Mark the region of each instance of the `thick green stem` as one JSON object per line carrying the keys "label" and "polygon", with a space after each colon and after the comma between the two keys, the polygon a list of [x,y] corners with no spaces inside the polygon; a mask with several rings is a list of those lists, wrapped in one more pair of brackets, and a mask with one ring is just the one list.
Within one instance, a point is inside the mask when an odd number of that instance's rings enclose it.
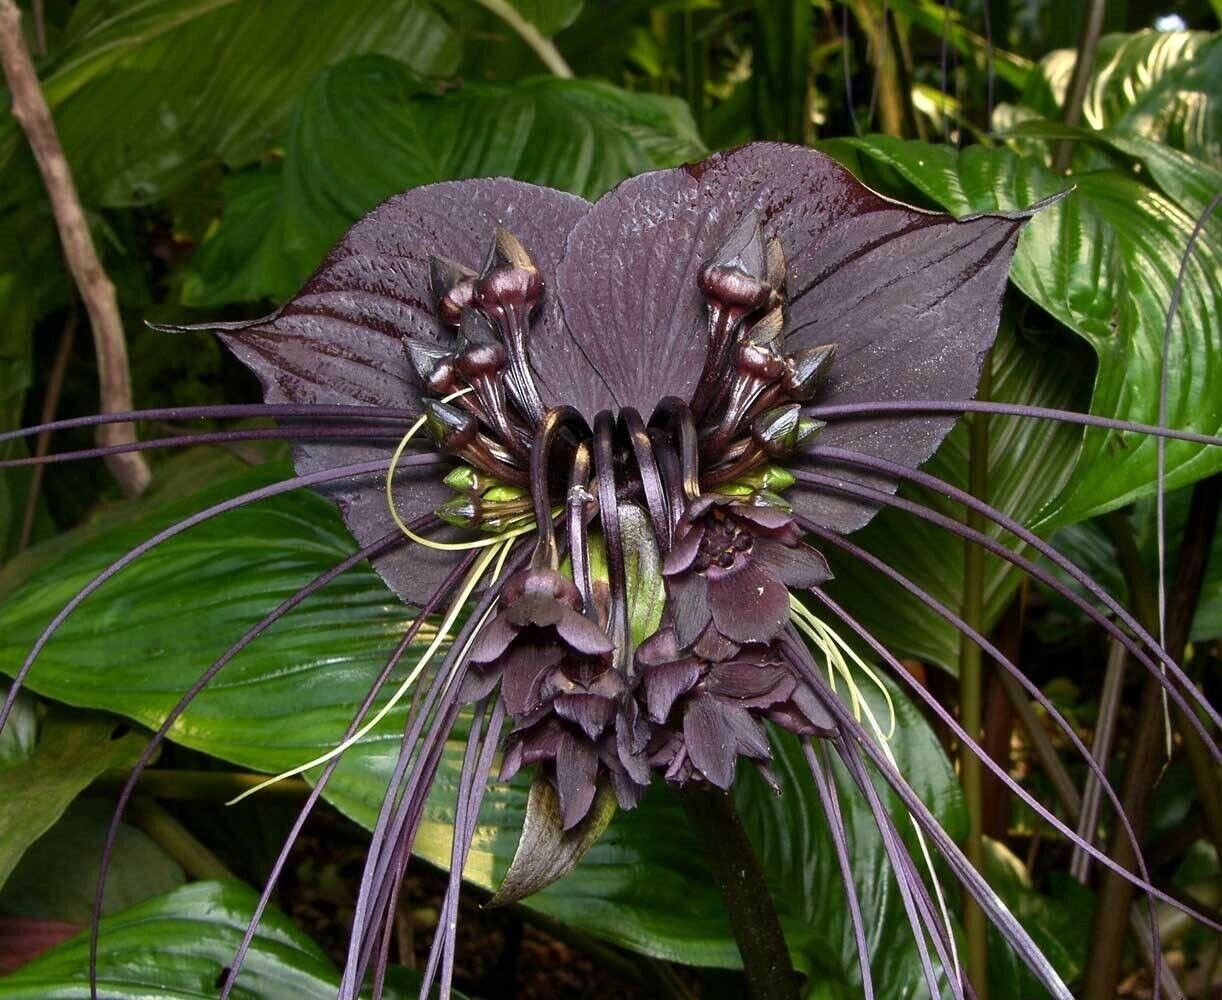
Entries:
{"label": "thick green stem", "polygon": [[[982,708],[983,686],[981,649],[964,635],[961,640],[959,653],[960,721],[967,733],[979,740],[983,729]],[[977,871],[984,871],[983,810],[983,765],[973,753],[965,750],[960,753],[960,776],[969,816],[969,830],[964,852]],[[979,1000],[987,1000],[987,923],[983,912],[972,899],[964,899],[964,926],[967,943],[967,971]],[[967,544],[964,551],[964,586],[961,618],[977,632],[984,632],[985,552],[980,546]],[[969,487],[971,494],[983,501],[988,501],[988,425],[986,413],[972,414],[969,432]],[[988,399],[991,388],[991,358],[986,356],[978,397]],[[969,527],[983,531],[987,526],[979,513],[969,512],[966,519]]]}
{"label": "thick green stem", "polygon": [[779,921],[771,900],[760,864],[729,795],[711,787],[692,783],[681,796],[692,828],[706,855],[710,870],[724,900],[743,962],[750,997],[754,1000],[798,1000],[799,978],[794,970]]}
{"label": "thick green stem", "polygon": [[236,881],[236,876],[201,842],[184,826],[160,805],[149,799],[137,798],[132,800],[127,811],[128,820],[142,831],[176,861],[191,878],[201,880]]}

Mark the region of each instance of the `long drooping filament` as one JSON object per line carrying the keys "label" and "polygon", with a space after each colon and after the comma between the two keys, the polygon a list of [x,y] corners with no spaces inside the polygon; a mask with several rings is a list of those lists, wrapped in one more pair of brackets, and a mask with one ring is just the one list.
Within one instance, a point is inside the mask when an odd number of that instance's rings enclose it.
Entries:
{"label": "long drooping filament", "polygon": [[[95,591],[142,555],[169,539],[207,520],[232,510],[300,488],[383,472],[390,466],[387,459],[338,467],[292,478],[256,489],[213,505],[164,529],[129,551],[98,574],[70,600],[43,630],[13,679],[0,712],[0,731],[4,727],[23,682],[45,645],[68,617]],[[413,465],[437,464],[445,461],[441,456],[429,454],[409,457],[406,462]]]}
{"label": "long drooping filament", "polygon": [[[1022,540],[1062,570],[1099,600],[1150,649],[1218,728],[1222,728],[1222,715],[1203,697],[1183,671],[1140,623],[1095,581],[1053,547],[1007,515],[966,492],[932,475],[883,459],[847,449],[816,447],[807,452],[813,458],[865,468],[926,487],[944,495],[989,519]],[[1212,742],[1201,726],[1199,731],[1207,745]],[[1186,708],[1186,713],[1193,718],[1195,713]],[[1216,759],[1222,759],[1214,745]],[[801,480],[806,474],[794,473]]]}

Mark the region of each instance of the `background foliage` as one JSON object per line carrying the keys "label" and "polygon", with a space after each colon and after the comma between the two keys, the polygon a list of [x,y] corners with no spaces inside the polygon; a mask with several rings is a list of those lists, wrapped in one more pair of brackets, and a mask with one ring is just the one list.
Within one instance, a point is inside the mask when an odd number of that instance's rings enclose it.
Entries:
{"label": "background foliage", "polygon": [[[543,39],[542,51],[488,5],[460,0],[47,0],[39,72],[129,333],[138,405],[256,400],[254,383],[207,338],[154,334],[141,323],[257,316],[292,294],[349,224],[393,192],[442,179],[508,175],[595,198],[625,177],[758,137],[817,145],[885,194],[957,214],[1021,207],[1074,188],[1025,230],[993,363],[992,397],[1156,422],[1167,309],[1189,235],[1222,182],[1222,46],[1216,10],[1201,4],[1110,3],[1078,125],[1064,122],[1083,4],[1029,0],[784,2],[514,0],[510,9]],[[137,727],[154,727],[190,681],[250,623],[353,548],[335,513],[319,498],[289,495],[209,524],[161,548],[101,592],[45,651],[0,754],[0,915],[83,923],[93,882],[88,866],[59,864],[36,894],[37,850],[84,855],[105,818],[82,809],[139,750]],[[276,771],[331,746],[405,622],[405,613],[367,569],[348,574],[239,656],[173,730],[162,768]],[[31,477],[0,471],[0,670],[14,671],[44,622],[101,566],[176,517],[284,474],[276,451],[251,449],[156,458],[154,488],[140,500],[119,502],[101,467],[51,467],[34,498],[31,544],[21,544]],[[721,905],[675,803],[659,788],[636,813],[622,814],[572,875],[526,905],[581,935],[672,962],[731,970],[739,961]],[[1153,441],[995,417],[990,423],[990,501],[1060,542],[1104,581],[1116,573],[1098,517],[1117,509],[1146,539],[1156,455]],[[0,429],[39,421],[57,348],[78,313],[39,176],[17,124],[4,112],[0,129]],[[185,879],[154,836],[121,855],[102,940],[110,995],[147,995],[147,940],[174,959],[153,964],[166,993],[210,988],[254,902],[247,886]],[[854,996],[858,972],[822,813],[790,745],[777,744],[784,797],[748,777],[735,789],[811,998]],[[1071,981],[1083,971],[1093,898],[1090,889],[1049,872],[1065,867],[1061,844],[1038,858],[1032,818],[1005,803],[988,875]],[[1168,345],[1168,422],[1215,435],[1221,426],[1222,218],[1202,230]],[[1036,593],[1024,665],[1085,729],[1094,721],[1105,649],[1069,609]],[[846,820],[882,996],[919,996],[919,968],[877,834],[855,804]],[[838,565],[837,595],[898,653],[926,666],[935,691],[958,666],[958,635],[858,568]],[[285,917],[265,922],[243,981],[250,996],[327,996],[337,978],[330,959]],[[869,547],[953,608],[963,603],[962,545],[885,513],[862,533]],[[966,814],[944,739],[898,691],[900,769],[954,835],[963,834]],[[393,713],[376,737],[347,755],[325,798],[358,825],[372,823],[403,723]],[[1218,884],[1216,856],[1192,847],[1191,783],[1173,761],[1152,829],[1174,843],[1164,873]],[[514,852],[526,787],[515,782],[490,793],[467,878],[494,889]],[[79,996],[82,944],[74,940],[0,981],[0,996]],[[444,866],[459,756],[447,755],[418,852]],[[76,336],[57,412],[66,417],[95,410],[94,369],[83,328]],[[1167,449],[1168,487],[1185,489],[1222,468],[1222,452],[1174,442]],[[268,862],[186,809],[188,827],[255,885]],[[1198,667],[1222,632],[1220,560],[1214,558],[1194,631]],[[1022,581],[1005,563],[990,561],[983,586],[988,627],[1012,606]],[[952,434],[929,467],[939,476],[967,485],[967,426]],[[992,996],[1030,998],[1038,993],[995,947]],[[1014,771],[1047,799],[1047,784],[1019,740]],[[1069,177],[1051,167],[1057,143],[1074,141]],[[711,972],[701,982],[713,997],[734,980]],[[250,832],[262,821],[236,810],[230,826]],[[1172,552],[1186,504],[1173,496]],[[63,433],[55,447],[87,446],[87,437]],[[1152,30],[1157,17],[1175,13],[1175,30]]]}

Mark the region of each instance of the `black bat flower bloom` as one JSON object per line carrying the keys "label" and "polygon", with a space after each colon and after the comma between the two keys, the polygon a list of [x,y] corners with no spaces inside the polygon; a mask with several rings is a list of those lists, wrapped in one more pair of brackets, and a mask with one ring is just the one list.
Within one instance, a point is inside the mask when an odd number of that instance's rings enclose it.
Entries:
{"label": "black bat flower bloom", "polygon": [[[596,835],[611,800],[632,808],[652,778],[729,788],[741,757],[767,770],[770,722],[801,738],[846,872],[846,839],[827,762],[838,757],[875,814],[934,995],[968,996],[943,908],[877,800],[875,774],[902,798],[916,828],[1053,996],[1070,996],[1057,974],[904,781],[879,735],[832,691],[811,614],[795,597],[807,593],[891,666],[895,659],[835,601],[832,576],[817,546],[839,548],[889,575],[980,644],[1042,702],[1096,775],[1104,776],[1071,727],[1014,666],[949,610],[846,537],[885,506],[900,506],[1025,568],[1084,609],[1153,673],[1208,741],[1220,718],[1132,616],[1046,543],[983,502],[920,471],[961,412],[992,405],[970,402],[997,325],[1010,260],[1027,213],[995,213],[960,220],[908,207],[868,190],[828,157],[803,148],[757,143],[685,167],[631,178],[596,203],[503,178],[438,184],[395,196],[351,229],[298,294],[272,317],[222,328],[221,339],[259,378],[279,436],[295,440],[296,478],[220,504],[159,534],[105,571],[53,621],[19,672],[2,715],[51,632],[90,592],[154,544],[226,509],[305,485],[335,501],[361,550],[264,620],[213,665],[158,730],[154,748],[197,691],[264,627],[362,558],[418,613],[340,746],[346,746],[427,616],[443,615],[438,639],[411,675],[413,703],[360,888],[341,996],[355,999],[371,968],[379,991],[396,897],[446,740],[464,710],[471,718],[455,814],[451,881],[425,982],[450,992],[459,879],[496,753],[504,776],[536,766],[532,800],[556,802],[519,849],[508,899],[544,885],[566,869],[543,856],[570,837]],[[931,486],[999,524],[1055,563],[1118,617],[1115,623],[1058,578],[962,523],[895,495],[904,479]],[[1016,784],[921,686],[911,688],[1026,804],[1104,865],[1119,867]],[[999,411],[1217,443],[1216,439],[1013,405]],[[330,755],[296,829],[336,766]],[[1140,860],[1134,883],[1161,900]],[[874,996],[864,945],[860,973],[866,996]],[[240,954],[223,987],[228,997],[240,970]]]}

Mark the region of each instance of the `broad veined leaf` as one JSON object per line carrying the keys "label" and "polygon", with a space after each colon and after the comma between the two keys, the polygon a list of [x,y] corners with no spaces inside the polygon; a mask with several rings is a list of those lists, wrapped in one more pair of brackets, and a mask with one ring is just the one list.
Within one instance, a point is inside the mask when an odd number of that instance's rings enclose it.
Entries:
{"label": "broad veined leaf", "polygon": [[201,307],[266,297],[284,299],[293,293],[349,225],[391,194],[434,181],[485,176],[509,176],[594,198],[626,176],[696,158],[704,151],[685,105],[677,99],[630,93],[605,83],[541,77],[506,85],[471,84],[437,96],[403,64],[384,57],[357,57],[323,72],[301,100],[286,141],[283,169],[242,178],[215,231],[202,247],[183,286],[184,303]]}
{"label": "broad veined leaf", "polygon": [[[353,551],[335,510],[320,497],[293,494],[203,525],[156,550],[98,592],[47,647],[29,678],[30,687],[61,700],[120,711],[147,725],[155,725],[182,691],[233,639],[301,585]],[[223,672],[170,733],[174,740],[246,767],[273,772],[300,764],[334,745],[409,616],[367,567],[349,573],[267,632]],[[656,956],[701,965],[733,967],[739,960],[720,899],[708,881],[698,847],[672,793],[655,786],[637,810],[621,811],[572,873],[526,903],[601,938]],[[35,549],[0,577],[0,670],[14,671],[39,629],[88,577],[138,540],[191,509],[272,480],[281,469],[268,466],[209,486],[188,501],[118,505],[144,513],[127,524],[113,511],[105,529],[51,542],[53,561]],[[840,929],[821,939],[806,910],[812,899],[839,897],[839,882],[826,858],[810,860],[821,876],[796,880],[788,866],[799,863],[801,846],[769,823],[802,824],[805,839],[821,818],[806,815],[808,786],[799,785],[753,820],[753,832],[767,845],[789,941],[803,966],[839,969]],[[373,824],[400,745],[404,713],[396,710],[366,741],[348,752],[327,790],[329,800],[360,823]],[[524,818],[529,778],[490,786],[465,876],[486,889],[498,886],[514,854]],[[901,726],[893,746],[911,781],[952,830],[956,821],[953,778],[918,713],[900,699]],[[440,866],[448,864],[453,810],[466,725],[463,720],[445,754],[417,844],[417,853]],[[882,851],[863,831],[857,850]],[[802,782],[797,765],[784,768]],[[785,898],[800,883],[802,896]],[[416,662],[410,651],[402,670]]]}
{"label": "broad veined leaf", "polygon": [[[218,160],[230,165],[248,164],[267,153],[285,128],[294,102],[320,68],[355,53],[377,52],[403,59],[420,74],[443,77],[457,69],[458,40],[447,21],[428,0],[354,0],[323,2],[276,0],[255,4],[226,0],[88,0],[75,8],[60,49],[42,83],[82,195],[90,204],[129,205],[155,200],[186,183],[205,161]],[[23,139],[11,118],[0,123],[0,165],[10,164]]]}
{"label": "broad veined leaf", "polygon": [[[99,994],[114,1000],[179,1000],[216,996],[258,899],[249,887],[235,883],[200,882],[181,888],[105,918],[101,923],[98,974]],[[283,997],[333,999],[339,986],[339,974],[321,949],[274,907],[266,913],[245,960],[234,996],[249,1000],[278,1000]],[[79,935],[0,980],[0,998],[7,1000],[75,1000],[88,997],[88,936]],[[417,974],[396,968],[391,974],[386,996],[402,999],[416,996],[420,982]]]}
{"label": "broad veined leaf", "polygon": [[[87,925],[92,914],[102,851],[113,813],[113,799],[85,795],[73,802],[46,833],[28,848],[0,893],[0,915],[12,918],[55,920],[78,926]],[[181,886],[187,879],[182,867],[142,830],[125,822],[120,824],[112,850],[101,912],[105,916]],[[138,751],[141,738],[132,733],[132,742]]]}
{"label": "broad veined leaf", "polygon": [[[1020,240],[1011,273],[1012,281],[1032,300],[1087,341],[1099,357],[1091,407],[1092,414],[1157,424],[1164,326],[1177,274],[1197,217],[1183,205],[1120,170],[1103,170],[1074,176],[1074,192],[1030,221]],[[868,167],[871,160],[890,168],[929,199],[956,214],[1029,205],[1067,188],[1070,182],[1035,161],[1002,148],[956,150],[881,137],[848,141]],[[1214,435],[1222,425],[1222,395],[1214,391],[1222,370],[1222,346],[1217,337],[1216,308],[1222,297],[1222,219],[1215,217],[1204,227],[1190,260],[1169,347],[1168,425]],[[1071,482],[1039,518],[1043,531],[1119,507],[1154,490],[1157,446],[1154,438],[1136,434],[1120,435],[1088,430]],[[1222,467],[1222,450],[1173,441],[1166,446],[1168,488],[1186,485]],[[1189,160],[1176,167],[1167,161],[1160,187],[1168,184],[1167,172],[1185,171],[1184,190],[1191,188]]]}
{"label": "broad veined leaf", "polygon": [[[1083,104],[1083,119],[1091,128],[1111,128],[1151,139],[1188,153],[1205,162],[1216,163],[1222,158],[1222,36],[1201,32],[1159,32],[1148,30],[1132,34],[1110,34],[1100,39],[1095,65]],[[1073,49],[1050,52],[1031,75],[1020,104],[1047,117],[1057,118],[1077,57]]]}
{"label": "broad veined leaf", "polygon": [[27,848],[54,824],[73,799],[100,774],[109,769],[131,767],[142,748],[139,737],[116,727],[119,720],[103,716],[60,711],[53,713],[44,721],[38,741],[29,756],[0,768],[0,801],[5,803],[0,815],[0,887],[5,882]]}

